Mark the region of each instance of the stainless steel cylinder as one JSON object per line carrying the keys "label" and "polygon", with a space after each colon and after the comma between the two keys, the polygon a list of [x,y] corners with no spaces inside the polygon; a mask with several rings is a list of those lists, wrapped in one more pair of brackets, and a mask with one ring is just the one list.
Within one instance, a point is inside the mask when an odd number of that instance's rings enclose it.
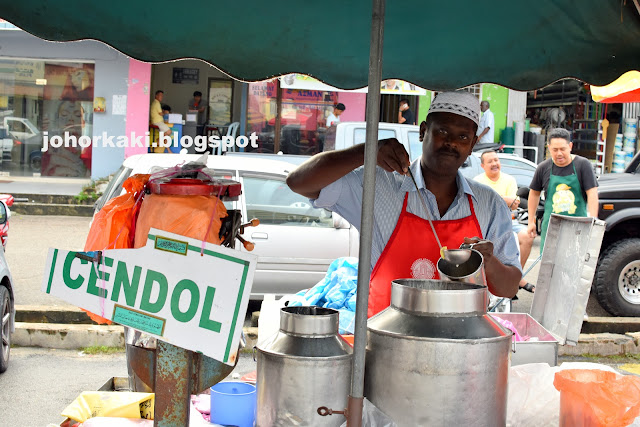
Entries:
{"label": "stainless steel cylinder", "polygon": [[394,281],[392,285],[391,306],[369,320],[367,352],[365,372],[365,395],[372,403],[389,416],[400,426],[504,426],[506,422],[506,402],[511,334],[486,314],[486,286],[446,281],[406,279]]}
{"label": "stainless steel cylinder", "polygon": [[350,386],[352,349],[338,334],[338,310],[317,307],[286,307],[281,310],[280,331],[270,340],[257,346],[257,426],[339,426],[346,421],[343,415],[320,416],[317,409],[324,406],[333,410],[342,410],[346,408]]}

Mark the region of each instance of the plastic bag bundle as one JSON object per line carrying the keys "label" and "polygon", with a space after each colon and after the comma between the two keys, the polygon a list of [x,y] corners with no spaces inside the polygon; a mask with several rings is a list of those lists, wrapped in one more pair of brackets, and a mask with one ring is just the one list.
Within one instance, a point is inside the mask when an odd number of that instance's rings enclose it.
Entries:
{"label": "plastic bag bundle", "polygon": [[304,302],[298,301],[288,304],[292,306],[311,305],[336,309],[339,311],[339,330],[341,334],[348,333],[353,333],[354,327],[356,299],[358,266],[358,259],[353,257],[342,257],[333,261],[329,267],[324,279],[310,289],[299,292],[297,295],[302,297]]}
{"label": "plastic bag bundle", "polygon": [[84,422],[93,417],[113,417],[153,419],[154,409],[154,393],[124,392],[82,392],[69,406],[62,411],[61,415],[78,422]]}
{"label": "plastic bag bundle", "polygon": [[610,372],[598,370],[586,370],[574,369],[559,372],[555,374],[554,385],[560,392],[560,426],[595,426],[620,427],[630,425],[640,413],[640,378],[630,375],[625,376]]}
{"label": "plastic bag bundle", "polygon": [[133,239],[135,227],[136,214],[141,200],[140,196],[151,175],[143,174],[137,174],[127,179],[123,184],[126,194],[116,197],[109,201],[104,206],[95,216],[86,241],[84,250],[86,251],[129,248],[133,247]]}
{"label": "plastic bag bundle", "polygon": [[145,197],[141,207],[136,226],[134,247],[138,248],[146,245],[147,238],[150,228],[154,228],[205,241],[218,245],[222,242],[218,235],[221,227],[222,219],[228,215],[223,202],[215,196],[187,196],[150,194]]}

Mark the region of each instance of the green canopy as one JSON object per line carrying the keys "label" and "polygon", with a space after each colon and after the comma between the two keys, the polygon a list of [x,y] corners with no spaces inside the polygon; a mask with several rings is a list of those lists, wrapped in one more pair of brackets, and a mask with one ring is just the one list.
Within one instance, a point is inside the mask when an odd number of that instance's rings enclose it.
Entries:
{"label": "green canopy", "polygon": [[[1,17],[43,39],[63,41],[91,38],[103,41],[126,54],[143,61],[156,62],[184,58],[199,58],[242,80],[260,80],[292,72],[306,73],[337,87],[354,88],[367,86],[372,0],[272,1],[214,1],[208,0],[139,2],[128,0],[95,1],[73,0],[44,2],[40,0],[2,1]],[[491,82],[522,90],[537,88],[564,77],[574,77],[598,85],[607,84],[628,70],[640,68],[640,18],[633,1],[609,0],[540,0],[533,2],[498,0],[472,1],[406,0],[387,3],[384,30],[383,78],[400,78],[429,89],[452,89],[479,82]]]}

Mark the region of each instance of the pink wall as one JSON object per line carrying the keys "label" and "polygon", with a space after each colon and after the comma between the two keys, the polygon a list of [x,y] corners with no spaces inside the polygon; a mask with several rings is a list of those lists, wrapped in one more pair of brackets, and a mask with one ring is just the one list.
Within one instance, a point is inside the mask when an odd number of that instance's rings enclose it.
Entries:
{"label": "pink wall", "polygon": [[[144,135],[148,130],[149,126],[150,90],[151,64],[138,61],[134,59],[130,59],[129,66],[127,102],[126,131],[126,135],[130,136],[133,131],[137,135]],[[125,158],[135,154],[147,153],[146,147],[132,147],[130,143],[125,149]]]}
{"label": "pink wall", "polygon": [[338,102],[343,103],[346,107],[345,111],[341,114],[340,119],[342,122],[349,121],[365,121],[366,101],[366,93],[338,92]]}

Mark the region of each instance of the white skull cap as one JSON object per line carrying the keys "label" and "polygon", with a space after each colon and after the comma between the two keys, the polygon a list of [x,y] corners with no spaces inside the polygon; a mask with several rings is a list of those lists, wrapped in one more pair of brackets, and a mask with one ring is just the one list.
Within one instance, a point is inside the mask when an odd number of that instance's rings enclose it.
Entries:
{"label": "white skull cap", "polygon": [[453,92],[442,92],[437,94],[437,95],[429,107],[428,114],[435,112],[444,112],[456,114],[467,118],[471,120],[477,125],[479,124],[480,110],[480,103],[477,97],[470,93],[465,91],[457,91]]}

